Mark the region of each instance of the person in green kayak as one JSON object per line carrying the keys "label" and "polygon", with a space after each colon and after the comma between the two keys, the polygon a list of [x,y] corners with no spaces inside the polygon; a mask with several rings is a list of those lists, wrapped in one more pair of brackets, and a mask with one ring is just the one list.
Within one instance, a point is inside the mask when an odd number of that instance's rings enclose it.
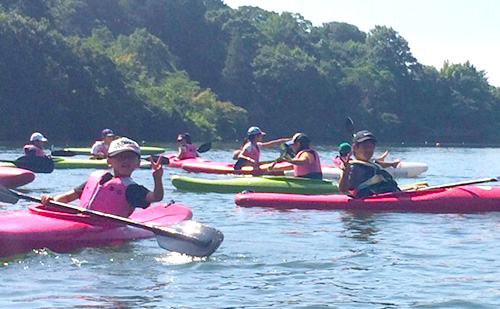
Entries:
{"label": "person in green kayak", "polygon": [[38,132],[34,132],[30,137],[30,143],[23,146],[23,151],[26,156],[35,156],[44,157],[46,156],[43,149],[43,146],[47,139],[42,133]]}
{"label": "person in green kayak", "polygon": [[111,143],[115,138],[115,136],[114,132],[110,129],[104,129],[101,134],[102,140],[95,141],[92,147],[91,152],[91,159],[103,159],[107,157],[109,147]]}
{"label": "person in green kayak", "polygon": [[293,135],[292,140],[285,143],[290,145],[293,151],[296,155],[291,159],[285,159],[283,160],[290,163],[293,165],[294,175],[296,177],[300,177],[314,179],[322,179],[322,175],[320,159],[318,154],[315,150],[311,148],[309,139],[307,135],[302,133],[297,133]]}
{"label": "person in green kayak", "polygon": [[396,167],[399,161],[389,162],[377,162],[372,159],[377,141],[372,133],[366,130],[363,130],[356,133],[353,138],[352,146],[352,150],[354,154],[354,159],[342,162],[340,167],[342,170],[339,181],[339,190],[342,192],[351,192],[353,196],[358,198],[386,192],[396,192],[400,191],[397,184],[389,173],[382,169],[389,166]]}
{"label": "person in green kayak", "polygon": [[255,173],[259,173],[260,169],[259,165],[260,161],[260,149],[264,147],[269,147],[281,144],[290,140],[289,138],[283,138],[271,140],[266,142],[262,142],[263,137],[266,133],[262,131],[259,127],[253,126],[248,129],[247,133],[247,137],[244,144],[242,148],[237,154],[237,160],[234,166],[234,170],[240,170],[244,166],[252,166]]}
{"label": "person in green kayak", "polygon": [[140,161],[140,149],[138,144],[134,141],[125,137],[122,137],[111,142],[109,149],[107,161],[113,171],[113,175],[106,170],[95,171],[90,175],[85,183],[69,191],[53,196],[45,194],[41,195],[42,204],[49,205],[51,200],[67,203],[79,199],[78,206],[90,209],[113,214],[118,216],[127,217],[131,214],[136,207],[142,208],[146,208],[153,202],[157,202],[163,199],[164,191],[162,181],[163,169],[161,163],[161,156],[156,162],[151,159],[151,169],[154,182],[154,190],[150,191],[143,186],[137,184],[132,180],[131,175],[135,169],[139,167]]}

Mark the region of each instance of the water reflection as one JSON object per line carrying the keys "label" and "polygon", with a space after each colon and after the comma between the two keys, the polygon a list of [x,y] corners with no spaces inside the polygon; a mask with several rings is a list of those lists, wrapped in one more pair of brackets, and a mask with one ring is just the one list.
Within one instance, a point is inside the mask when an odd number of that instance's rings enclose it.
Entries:
{"label": "water reflection", "polygon": [[344,226],[344,232],[341,234],[345,237],[352,238],[357,240],[374,244],[378,242],[374,237],[378,232],[378,229],[375,225],[373,213],[365,212],[344,212],[341,216],[341,221]]}

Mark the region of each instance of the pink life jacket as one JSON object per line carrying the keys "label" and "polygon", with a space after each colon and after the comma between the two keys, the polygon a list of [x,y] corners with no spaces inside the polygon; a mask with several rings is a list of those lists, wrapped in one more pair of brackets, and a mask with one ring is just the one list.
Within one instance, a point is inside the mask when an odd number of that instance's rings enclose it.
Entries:
{"label": "pink life jacket", "polygon": [[255,145],[251,144],[251,142],[247,142],[249,143],[245,144],[240,154],[244,154],[243,153],[245,149],[251,149],[245,154],[256,162],[259,162],[260,156],[260,150],[259,143],[258,143]]}
{"label": "pink life jacket", "polygon": [[79,200],[78,206],[119,216],[128,217],[133,212],[134,208],[130,206],[126,199],[126,192],[127,186],[134,183],[130,177],[122,178],[111,177],[108,181],[105,180],[107,175],[112,176],[107,170],[99,170],[90,174],[87,180]]}
{"label": "pink life jacket", "polygon": [[311,149],[301,150],[298,154],[297,152],[296,158],[298,158],[302,153],[307,152],[312,153],[314,157],[314,161],[311,163],[303,165],[293,165],[294,171],[294,175],[295,177],[299,177],[307,175],[313,173],[317,173],[322,171],[320,162],[319,157],[316,151]]}
{"label": "pink life jacket", "polygon": [[26,155],[28,155],[29,152],[35,151],[35,155],[37,156],[41,156],[41,157],[45,156],[45,154],[42,149],[32,144],[26,144],[25,146],[24,144],[23,150]]}
{"label": "pink life jacket", "polygon": [[183,153],[178,159],[183,159],[196,158],[197,156],[197,152],[196,147],[192,144],[185,144],[180,147],[184,147],[185,151]]}

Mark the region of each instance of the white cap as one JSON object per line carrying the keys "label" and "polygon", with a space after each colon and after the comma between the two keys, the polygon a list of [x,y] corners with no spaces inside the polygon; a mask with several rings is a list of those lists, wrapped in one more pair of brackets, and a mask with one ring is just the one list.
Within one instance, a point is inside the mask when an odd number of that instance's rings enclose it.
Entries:
{"label": "white cap", "polygon": [[112,141],[109,147],[108,153],[108,157],[111,157],[123,152],[127,151],[131,151],[139,155],[141,154],[140,148],[138,144],[134,141],[128,138],[124,137],[123,137]]}
{"label": "white cap", "polygon": [[34,132],[31,136],[30,139],[31,142],[36,141],[40,141],[45,142],[48,140],[43,136],[44,135],[38,132]]}
{"label": "white cap", "polygon": [[259,134],[265,135],[266,133],[263,132],[259,127],[253,126],[248,129],[247,134],[249,136]]}

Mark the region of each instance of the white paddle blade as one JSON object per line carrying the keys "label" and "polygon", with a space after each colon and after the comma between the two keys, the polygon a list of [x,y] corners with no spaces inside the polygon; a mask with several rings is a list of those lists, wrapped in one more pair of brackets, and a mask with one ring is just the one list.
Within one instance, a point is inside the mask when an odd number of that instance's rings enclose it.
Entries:
{"label": "white paddle blade", "polygon": [[19,199],[19,197],[14,193],[7,188],[1,185],[0,186],[0,201],[3,202],[11,204],[16,204]]}
{"label": "white paddle blade", "polygon": [[186,254],[191,256],[202,257],[210,256],[218,248],[222,242],[224,237],[222,233],[218,230],[204,225],[198,222],[190,220],[186,220],[163,228],[168,233],[156,233],[156,236],[159,246],[167,250]]}

